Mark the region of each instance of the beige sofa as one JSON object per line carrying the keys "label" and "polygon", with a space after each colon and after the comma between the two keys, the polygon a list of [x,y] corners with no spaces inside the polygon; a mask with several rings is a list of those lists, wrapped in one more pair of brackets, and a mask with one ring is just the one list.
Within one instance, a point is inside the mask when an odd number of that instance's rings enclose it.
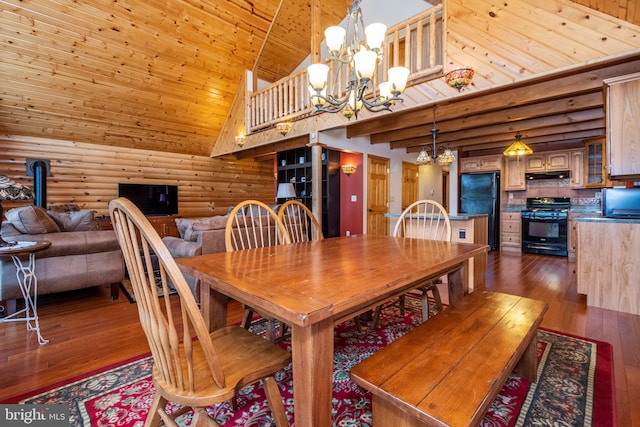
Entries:
{"label": "beige sofa", "polygon": [[[7,220],[2,223],[1,234],[6,241],[30,241],[47,240],[52,243],[49,249],[37,253],[35,273],[38,280],[38,295],[111,284],[111,298],[117,298],[119,286],[124,277],[125,272],[122,254],[114,232],[110,230],[100,230],[92,212],[77,210],[66,212],[47,211],[33,206],[27,206],[6,211]],[[0,262],[0,298],[10,314],[15,308],[15,300],[23,298],[18,285],[15,266],[10,258],[2,258]]]}

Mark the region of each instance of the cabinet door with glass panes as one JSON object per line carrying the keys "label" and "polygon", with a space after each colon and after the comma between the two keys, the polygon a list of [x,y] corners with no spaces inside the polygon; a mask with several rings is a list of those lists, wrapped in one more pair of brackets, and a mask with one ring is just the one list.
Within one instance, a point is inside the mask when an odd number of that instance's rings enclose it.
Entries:
{"label": "cabinet door with glass panes", "polygon": [[586,179],[585,186],[591,188],[599,188],[607,186],[606,162],[605,141],[603,138],[599,138],[585,142],[585,175]]}

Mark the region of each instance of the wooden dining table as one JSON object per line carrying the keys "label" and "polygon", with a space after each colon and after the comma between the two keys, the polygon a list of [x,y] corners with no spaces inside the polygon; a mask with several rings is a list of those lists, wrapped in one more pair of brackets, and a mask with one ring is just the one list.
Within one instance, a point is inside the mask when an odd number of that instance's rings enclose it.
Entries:
{"label": "wooden dining table", "polygon": [[[485,260],[477,263],[486,269],[487,245],[443,242],[417,239],[367,235],[359,235],[302,243],[196,256],[176,260],[182,271],[199,279],[201,311],[211,331],[226,325],[227,307],[229,297],[250,306],[259,313],[273,317],[291,326],[291,338],[295,424],[302,426],[330,426],[334,343],[334,325],[366,311],[391,298],[401,295],[426,279],[448,276],[449,302],[454,303],[467,293],[474,259]],[[475,288],[484,286],[476,280]]]}

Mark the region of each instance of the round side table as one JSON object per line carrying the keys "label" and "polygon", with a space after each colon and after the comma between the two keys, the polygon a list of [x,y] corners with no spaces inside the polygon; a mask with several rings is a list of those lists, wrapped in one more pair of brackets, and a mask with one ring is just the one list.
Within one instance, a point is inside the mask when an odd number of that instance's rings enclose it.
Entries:
{"label": "round side table", "polygon": [[[25,321],[28,330],[36,331],[38,338],[38,343],[42,345],[49,342],[41,336],[37,310],[37,278],[35,272],[35,253],[46,249],[51,246],[51,242],[47,241],[27,242],[22,241],[10,246],[0,247],[0,257],[11,257],[16,267],[16,274],[19,286],[25,302],[25,308],[18,311],[1,319],[0,322],[21,321]],[[21,257],[28,256],[28,262],[23,262]],[[19,315],[24,313],[24,316],[18,317]]]}

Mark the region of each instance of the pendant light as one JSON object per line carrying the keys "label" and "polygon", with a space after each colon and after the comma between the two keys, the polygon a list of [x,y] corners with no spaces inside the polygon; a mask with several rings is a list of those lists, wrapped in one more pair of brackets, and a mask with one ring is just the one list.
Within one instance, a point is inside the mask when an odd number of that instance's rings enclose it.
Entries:
{"label": "pendant light", "polygon": [[505,156],[512,157],[516,156],[518,158],[524,155],[528,155],[533,153],[533,150],[528,146],[525,143],[521,142],[521,135],[519,131],[515,134],[515,140],[503,153]]}

